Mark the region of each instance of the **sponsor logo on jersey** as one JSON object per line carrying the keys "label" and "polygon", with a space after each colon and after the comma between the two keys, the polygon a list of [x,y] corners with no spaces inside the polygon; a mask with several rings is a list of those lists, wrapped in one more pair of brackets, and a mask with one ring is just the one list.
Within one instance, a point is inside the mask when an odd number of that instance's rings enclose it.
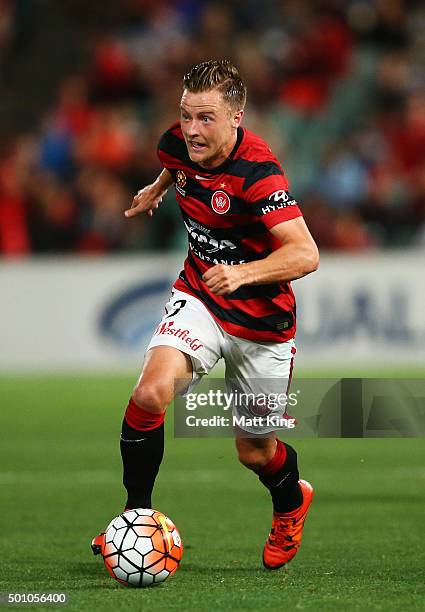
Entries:
{"label": "sponsor logo on jersey", "polygon": [[190,225],[184,221],[187,230],[190,236],[194,240],[196,240],[206,253],[213,253],[227,249],[237,249],[236,245],[229,240],[226,239],[218,240],[207,234],[209,234],[211,230],[203,227],[199,224],[190,220]]}
{"label": "sponsor logo on jersey", "polygon": [[211,200],[211,205],[213,210],[218,214],[224,214],[228,212],[230,208],[230,199],[227,193],[223,191],[219,190],[213,193]]}
{"label": "sponsor logo on jersey", "polygon": [[286,202],[290,199],[290,195],[284,190],[277,190],[270,195],[268,199],[270,200],[274,200],[275,202],[279,202],[281,201]]}
{"label": "sponsor logo on jersey", "polygon": [[289,193],[284,190],[277,190],[270,195],[268,199],[270,202],[274,202],[261,208],[262,214],[266,214],[270,212],[291,206],[296,205],[296,201]]}
{"label": "sponsor logo on jersey", "polygon": [[168,321],[160,324],[155,331],[154,335],[171,335],[176,337],[180,339],[185,343],[193,350],[195,351],[203,347],[203,345],[198,338],[194,338],[188,335],[191,333],[189,329],[175,328],[174,325],[174,321]]}

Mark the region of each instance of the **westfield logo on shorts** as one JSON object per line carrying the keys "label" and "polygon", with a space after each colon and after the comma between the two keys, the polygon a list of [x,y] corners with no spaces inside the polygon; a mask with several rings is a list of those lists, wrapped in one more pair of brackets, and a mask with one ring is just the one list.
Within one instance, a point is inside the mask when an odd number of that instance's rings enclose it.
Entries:
{"label": "westfield logo on shorts", "polygon": [[189,345],[192,350],[196,351],[203,346],[198,338],[193,338],[189,336],[191,330],[179,328],[174,328],[174,321],[169,321],[160,324],[157,328],[154,335],[172,335],[180,339],[184,342]]}

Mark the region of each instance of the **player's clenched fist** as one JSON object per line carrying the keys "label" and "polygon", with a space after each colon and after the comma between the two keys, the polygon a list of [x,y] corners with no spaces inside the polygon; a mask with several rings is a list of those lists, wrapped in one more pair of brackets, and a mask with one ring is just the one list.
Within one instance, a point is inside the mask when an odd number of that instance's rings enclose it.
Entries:
{"label": "player's clenched fist", "polygon": [[208,269],[204,274],[202,278],[211,292],[217,295],[225,295],[231,293],[240,287],[243,283],[242,271],[240,267],[222,264],[218,264]]}

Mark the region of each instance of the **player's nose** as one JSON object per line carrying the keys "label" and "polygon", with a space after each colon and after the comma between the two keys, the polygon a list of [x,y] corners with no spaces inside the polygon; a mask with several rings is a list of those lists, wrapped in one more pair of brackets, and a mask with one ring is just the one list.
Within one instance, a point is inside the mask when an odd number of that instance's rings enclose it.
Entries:
{"label": "player's nose", "polygon": [[187,125],[186,126],[186,132],[188,136],[193,137],[198,136],[199,134],[199,129],[198,124],[196,121],[192,121]]}

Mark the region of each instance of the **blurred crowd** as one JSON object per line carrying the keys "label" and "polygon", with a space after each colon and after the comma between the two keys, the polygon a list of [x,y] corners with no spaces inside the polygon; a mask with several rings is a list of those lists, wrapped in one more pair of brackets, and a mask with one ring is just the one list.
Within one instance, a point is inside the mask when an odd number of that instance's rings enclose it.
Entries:
{"label": "blurred crowd", "polygon": [[[422,3],[399,0],[261,0],[237,0],[221,2],[186,0],[121,0],[109,24],[101,22],[81,44],[87,46],[86,63],[58,83],[57,96],[31,132],[19,133],[0,148],[0,252],[5,256],[62,252],[83,253],[182,248],[186,241],[172,194],[168,195],[152,219],[145,217],[126,220],[123,214],[136,191],[153,180],[160,169],[155,150],[160,133],[177,119],[182,77],[190,66],[205,59],[225,57],[234,60],[249,88],[245,125],[266,139],[283,164],[290,180],[292,194],[300,201],[306,219],[321,249],[355,251],[384,248],[425,247],[425,90],[424,86],[425,10]],[[17,30],[15,0],[0,0],[0,53],[10,52],[11,31]],[[77,2],[84,20],[84,10],[102,10]]]}

